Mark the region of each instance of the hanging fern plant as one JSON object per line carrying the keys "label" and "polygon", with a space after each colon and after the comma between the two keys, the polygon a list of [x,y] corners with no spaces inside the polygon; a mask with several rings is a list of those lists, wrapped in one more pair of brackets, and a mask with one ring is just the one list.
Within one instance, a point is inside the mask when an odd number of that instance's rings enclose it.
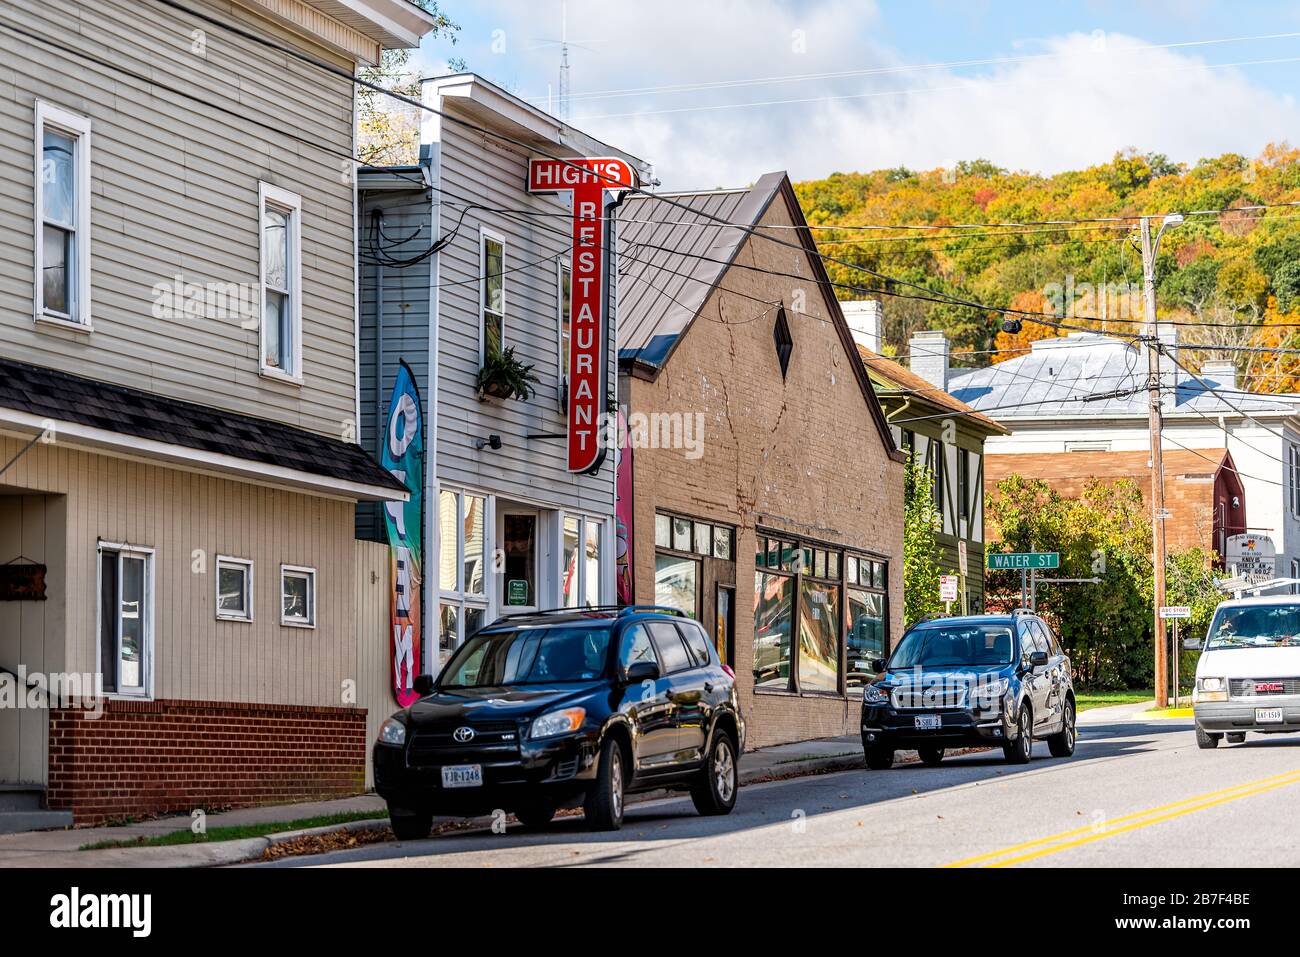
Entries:
{"label": "hanging fern plant", "polygon": [[503,350],[493,350],[489,351],[477,376],[477,388],[481,402],[487,398],[506,399],[514,398],[524,401],[531,399],[534,394],[538,379],[533,370],[535,366],[524,363],[515,356],[514,347],[507,347]]}

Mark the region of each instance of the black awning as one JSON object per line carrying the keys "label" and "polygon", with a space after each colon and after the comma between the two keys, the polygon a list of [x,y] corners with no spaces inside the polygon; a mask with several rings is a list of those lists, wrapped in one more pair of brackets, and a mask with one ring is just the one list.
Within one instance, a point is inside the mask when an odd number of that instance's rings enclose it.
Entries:
{"label": "black awning", "polygon": [[0,357],[0,406],[59,422],[73,423],[124,435],[235,458],[350,483],[404,492],[405,488],[358,445],[275,422],[6,359]]}

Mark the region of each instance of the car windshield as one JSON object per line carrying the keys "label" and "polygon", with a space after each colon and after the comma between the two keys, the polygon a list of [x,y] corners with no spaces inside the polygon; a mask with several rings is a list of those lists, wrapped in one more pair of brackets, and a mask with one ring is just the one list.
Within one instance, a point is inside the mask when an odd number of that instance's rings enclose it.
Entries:
{"label": "car windshield", "polygon": [[981,666],[1009,664],[1012,660],[1012,631],[1010,625],[994,623],[925,625],[913,629],[906,634],[889,660],[890,669],[902,669],[918,667]]}
{"label": "car windshield", "polygon": [[480,632],[462,646],[447,665],[438,684],[443,689],[582,682],[598,678],[605,672],[611,629],[582,626],[523,627],[508,631]]}
{"label": "car windshield", "polygon": [[1219,609],[1210,629],[1206,650],[1251,647],[1300,646],[1300,603],[1292,604],[1227,607]]}

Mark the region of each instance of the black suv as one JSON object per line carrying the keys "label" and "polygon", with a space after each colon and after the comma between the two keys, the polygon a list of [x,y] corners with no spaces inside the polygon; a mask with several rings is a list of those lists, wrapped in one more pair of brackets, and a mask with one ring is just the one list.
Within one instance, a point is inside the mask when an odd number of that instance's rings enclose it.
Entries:
{"label": "black suv", "polygon": [[701,625],[672,609],[640,606],[623,608],[574,609],[507,616],[475,634],[453,654],[435,682],[429,675],[416,678],[420,700],[386,720],[374,749],[376,790],[388,803],[393,830],[400,840],[428,836],[433,814],[476,815],[504,808],[530,827],[544,827],[559,807],[583,805],[589,826],[610,831],[622,825],[625,793],[662,788],[689,791],[700,814],[728,814],[735,805],[745,728],[739,711],[733,671],[720,662]]}
{"label": "black suv", "polygon": [[1001,746],[1008,762],[1022,764],[1031,760],[1033,739],[1047,740],[1052,756],[1067,757],[1074,753],[1076,738],[1076,706],[1070,664],[1050,626],[1035,614],[1019,611],[1012,614],[945,618],[922,621],[908,630],[887,661],[875,659],[872,669],[883,674],[864,687],[861,731],[867,766],[878,771],[891,767],[897,749],[916,749],[925,765],[938,765],[948,748]]}

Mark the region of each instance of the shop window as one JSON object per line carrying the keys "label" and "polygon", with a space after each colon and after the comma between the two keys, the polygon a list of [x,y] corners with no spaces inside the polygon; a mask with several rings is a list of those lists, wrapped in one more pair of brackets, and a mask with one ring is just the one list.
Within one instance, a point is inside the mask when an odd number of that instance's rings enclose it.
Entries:
{"label": "shop window", "polygon": [[800,586],[799,689],[808,692],[839,693],[839,657],[841,622],[838,585],[804,579]]}
{"label": "shop window", "polygon": [[888,563],[823,545],[760,536],[756,547],[754,671],[755,687],[800,693],[839,693],[846,687],[860,684],[868,675],[869,661],[888,648],[885,589],[888,577]]}
{"label": "shop window", "polygon": [[99,551],[99,609],[100,667],[106,692],[125,695],[146,695],[150,693],[154,634],[153,609],[153,550],[101,544]]}
{"label": "shop window", "polygon": [[466,492],[444,489],[439,493],[439,564],[439,650],[449,654],[486,623],[487,603],[488,563],[490,559],[488,499]]}
{"label": "shop window", "polygon": [[253,618],[253,561],[223,556],[218,556],[216,564],[216,615],[217,619],[252,622]]}
{"label": "shop window", "polygon": [[581,516],[565,515],[563,523],[562,542],[561,605],[568,608],[593,607],[601,604],[601,579],[603,555],[602,546],[604,522]]}
{"label": "shop window", "polygon": [[316,570],[308,567],[281,565],[281,593],[282,609],[281,624],[294,627],[314,628],[316,624]]}
{"label": "shop window", "polygon": [[692,617],[698,617],[699,581],[699,562],[694,559],[656,553],[655,564],[655,604],[675,608]]}
{"label": "shop window", "polygon": [[795,578],[790,575],[771,572],[757,571],[755,575],[755,603],[754,618],[755,626],[753,675],[756,688],[789,688],[792,657],[791,639],[793,620]]}

